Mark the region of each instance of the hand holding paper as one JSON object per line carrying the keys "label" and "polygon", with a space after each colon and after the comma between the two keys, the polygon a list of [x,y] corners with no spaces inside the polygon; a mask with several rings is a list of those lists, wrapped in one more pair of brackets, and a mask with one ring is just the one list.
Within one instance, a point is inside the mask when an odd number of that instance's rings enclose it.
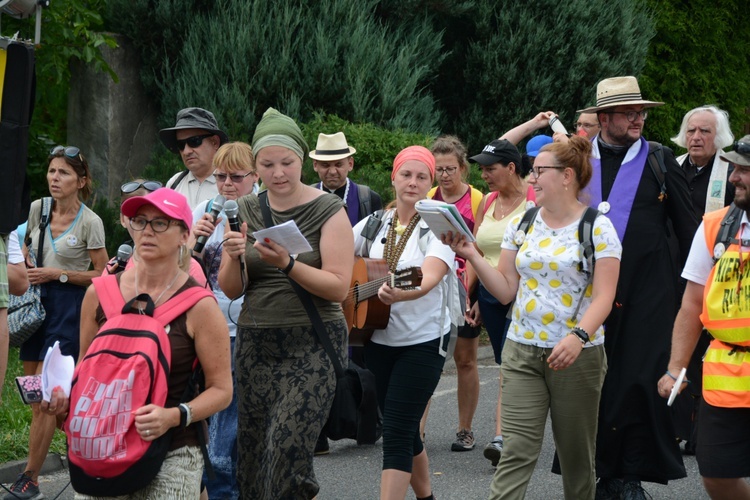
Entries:
{"label": "hand holding paper", "polygon": [[275,242],[286,249],[290,255],[295,255],[306,252],[312,251],[312,247],[300,231],[293,219],[286,222],[272,227],[259,230],[252,233],[254,238],[261,243],[267,238]]}
{"label": "hand holding paper", "polygon": [[686,368],[682,368],[677,378],[669,396],[667,404],[669,406],[671,406],[679,392],[679,390],[685,378],[686,374]]}
{"label": "hand holding paper", "polygon": [[70,395],[71,387],[75,365],[73,357],[68,355],[62,355],[60,348],[59,341],[56,341],[54,345],[49,348],[45,356],[42,374],[42,401],[49,402],[55,388],[60,387],[68,398]]}
{"label": "hand holding paper", "polygon": [[463,234],[468,242],[474,242],[475,238],[462,217],[455,205],[435,200],[421,200],[416,203],[415,208],[422,218],[428,225],[433,233],[439,238],[450,232],[454,234]]}

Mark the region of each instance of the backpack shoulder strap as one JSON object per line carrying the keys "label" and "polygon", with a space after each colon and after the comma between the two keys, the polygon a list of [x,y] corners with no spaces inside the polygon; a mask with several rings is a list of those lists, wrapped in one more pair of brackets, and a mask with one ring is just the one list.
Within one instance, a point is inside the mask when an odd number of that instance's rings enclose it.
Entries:
{"label": "backpack shoulder strap", "polygon": [[43,266],[42,262],[44,242],[47,227],[51,218],[51,214],[53,201],[53,197],[42,197],[42,204],[40,216],[39,231],[40,231],[35,264],[38,268]]}
{"label": "backpack shoulder strap", "polygon": [[[735,238],[740,227],[742,219],[742,209],[738,208],[733,202],[722,219],[715,240],[714,247],[722,243],[725,250],[731,243],[739,243]],[[714,256],[713,259],[715,263],[718,259]]]}
{"label": "backpack shoulder strap", "polygon": [[358,195],[359,201],[359,216],[361,217],[365,214],[370,214],[372,210],[372,206],[370,193],[370,189],[366,186],[360,184],[356,184],[357,188]]}
{"label": "backpack shoulder strap", "polygon": [[101,306],[106,318],[110,319],[121,314],[125,305],[125,301],[120,291],[118,281],[116,275],[105,275],[91,279],[93,284]]}
{"label": "backpack shoulder strap", "polygon": [[580,272],[592,272],[595,260],[593,240],[593,229],[595,220],[601,212],[591,207],[587,207],[582,216],[579,222],[578,231],[578,237],[582,253],[582,262],[579,262],[578,267]]}
{"label": "backpack shoulder strap", "polygon": [[169,189],[173,189],[174,190],[185,178],[189,174],[189,170],[186,169],[176,178],[174,182],[171,183],[171,185],[167,186]]}
{"label": "backpack shoulder strap", "polygon": [[659,200],[662,201],[667,197],[667,190],[665,180],[667,171],[664,158],[663,146],[655,141],[648,141],[649,146],[648,163],[660,187],[660,191]]}
{"label": "backpack shoulder strap", "polygon": [[198,302],[204,298],[209,297],[214,297],[212,292],[200,286],[195,286],[187,289],[171,298],[166,302],[154,310],[154,318],[166,326],[178,317],[186,312]]}
{"label": "backpack shoulder strap", "polygon": [[489,209],[489,208],[498,196],[500,192],[496,191],[492,191],[494,192],[489,193],[486,198],[484,208],[484,215],[487,215],[486,214]]}
{"label": "backpack shoulder strap", "polygon": [[519,230],[527,234],[541,207],[535,206],[528,209],[524,214],[519,225]]}
{"label": "backpack shoulder strap", "polygon": [[368,216],[367,221],[362,229],[360,235],[364,238],[365,242],[364,246],[362,249],[362,257],[369,257],[370,249],[375,237],[379,232],[383,223],[384,210],[381,209],[374,212]]}

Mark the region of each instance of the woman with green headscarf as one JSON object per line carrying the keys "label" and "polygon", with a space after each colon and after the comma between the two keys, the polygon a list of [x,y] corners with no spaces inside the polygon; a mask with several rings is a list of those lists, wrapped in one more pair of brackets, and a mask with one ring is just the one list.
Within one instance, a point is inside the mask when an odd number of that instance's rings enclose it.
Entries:
{"label": "woman with green headscarf", "polygon": [[[266,499],[293,498],[312,498],[320,491],[313,470],[313,454],[316,441],[329,414],[336,387],[336,378],[332,362],[321,345],[307,313],[290,282],[291,278],[309,293],[342,365],[346,366],[347,329],[340,303],[345,299],[350,285],[354,253],[351,228],[343,203],[338,197],[308,186],[301,179],[303,159],[307,157],[308,147],[297,124],[288,117],[269,107],[256,129],[252,142],[258,172],[267,191],[258,195],[252,194],[238,199],[241,232],[226,232],[219,278],[221,289],[230,297],[245,296],[239,320],[235,353],[238,412],[238,480],[241,498]],[[274,226],[293,219],[313,250],[293,256],[271,239],[257,241],[251,233],[265,227],[260,203],[267,204]]]}

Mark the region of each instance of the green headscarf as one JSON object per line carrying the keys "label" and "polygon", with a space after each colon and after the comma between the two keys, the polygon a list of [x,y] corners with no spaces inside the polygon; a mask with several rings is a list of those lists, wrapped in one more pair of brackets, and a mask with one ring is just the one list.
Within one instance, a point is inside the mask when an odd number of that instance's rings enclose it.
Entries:
{"label": "green headscarf", "polygon": [[293,119],[281,113],[273,108],[268,108],[263,115],[255,130],[252,140],[252,148],[255,155],[263,148],[269,146],[281,146],[289,149],[295,152],[303,162],[308,154],[309,148],[305,140],[299,127]]}

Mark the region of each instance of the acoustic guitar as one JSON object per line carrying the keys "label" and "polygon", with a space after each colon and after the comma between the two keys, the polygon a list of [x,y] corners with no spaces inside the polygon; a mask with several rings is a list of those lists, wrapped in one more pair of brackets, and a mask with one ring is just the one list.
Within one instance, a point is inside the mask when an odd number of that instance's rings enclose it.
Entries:
{"label": "acoustic guitar", "polygon": [[385,259],[379,259],[355,257],[351,286],[346,299],[342,304],[349,332],[349,346],[362,346],[370,339],[374,329],[384,329],[388,324],[390,313],[390,306],[383,303],[377,298],[377,293],[382,284],[387,283],[393,288],[412,289],[421,285],[422,277],[421,267],[413,267],[398,271],[392,274],[388,271],[388,265]]}

